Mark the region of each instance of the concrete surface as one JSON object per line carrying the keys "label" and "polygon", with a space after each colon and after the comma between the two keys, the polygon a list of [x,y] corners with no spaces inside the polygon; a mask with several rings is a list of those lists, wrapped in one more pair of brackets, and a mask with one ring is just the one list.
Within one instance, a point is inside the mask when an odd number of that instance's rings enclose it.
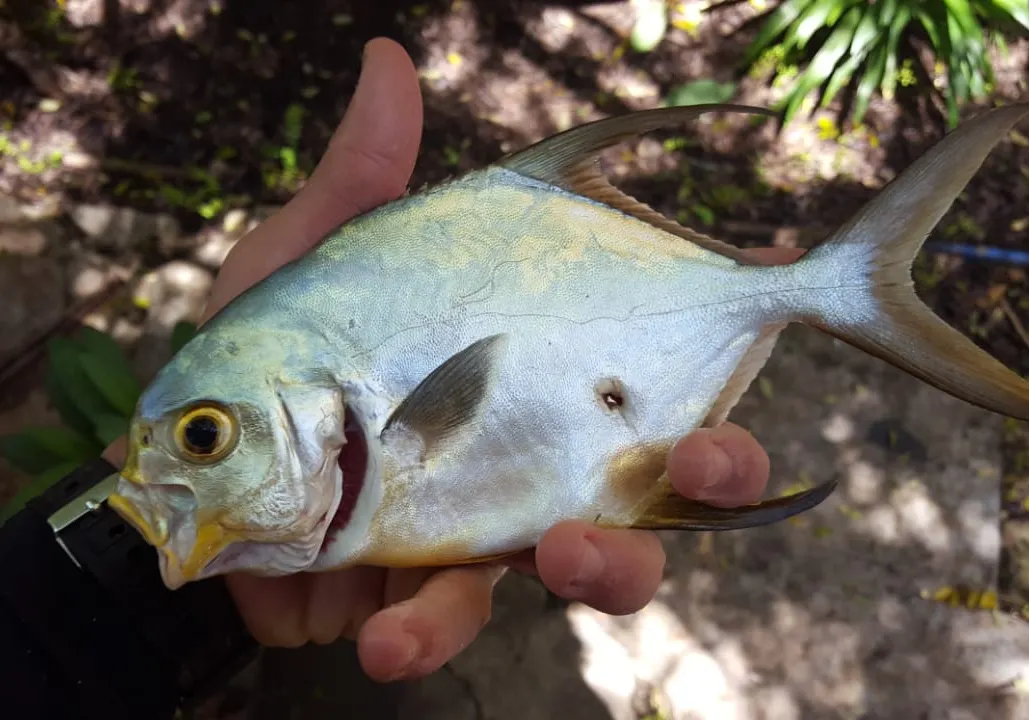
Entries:
{"label": "concrete surface", "polygon": [[582,606],[547,610],[545,594],[534,581],[509,575],[498,588],[496,614],[481,638],[439,674],[411,688],[400,712],[404,720],[556,718],[631,720],[643,716],[683,719],[794,720],[820,718],[932,719],[1029,718],[1029,704],[1011,688],[1029,673],[1029,626],[1010,618],[950,608],[921,596],[943,585],[991,586],[996,580],[999,539],[999,443],[1002,419],[951,398],[881,362],[805,327],[789,329],[765,371],[731,417],[753,431],[772,455],[773,492],[782,492],[794,483],[840,476],[840,490],[820,507],[798,519],[772,527],[710,536],[668,534],[664,537],[669,557],[666,580],[655,602],[639,613],[623,618],[607,617]]}

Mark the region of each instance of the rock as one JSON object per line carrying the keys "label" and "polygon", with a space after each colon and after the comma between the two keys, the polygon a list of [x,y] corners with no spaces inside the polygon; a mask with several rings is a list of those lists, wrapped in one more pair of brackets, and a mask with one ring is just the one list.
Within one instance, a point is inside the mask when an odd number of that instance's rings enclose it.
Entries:
{"label": "rock", "polygon": [[129,208],[120,208],[107,204],[80,204],[71,209],[70,216],[77,227],[101,248],[123,250],[138,244],[155,240],[159,243],[174,243],[181,234],[181,229],[177,220],[169,215],[142,213]]}
{"label": "rock", "polygon": [[179,260],[167,263],[141,278],[133,294],[136,303],[148,308],[148,314],[143,327],[143,335],[135,350],[134,362],[137,369],[144,377],[150,377],[170,356],[169,340],[171,332],[177,323],[183,320],[197,322],[207,301],[213,280],[213,273],[191,262]]}
{"label": "rock", "polygon": [[48,245],[48,236],[42,224],[4,225],[0,223],[0,254],[8,253],[33,256],[42,254]]}
{"label": "rock", "polygon": [[50,258],[0,253],[0,287],[3,295],[4,307],[0,317],[0,361],[10,357],[21,349],[28,340],[47,328],[59,319],[65,306],[64,278],[60,266]]}
{"label": "rock", "polygon": [[247,219],[247,215],[245,210],[238,208],[234,208],[226,213],[222,223],[222,228],[224,232],[230,235],[238,233],[243,229]]}
{"label": "rock", "polygon": [[18,223],[24,219],[24,214],[22,205],[14,198],[8,195],[0,194],[0,224],[7,224]]}
{"label": "rock", "polygon": [[107,285],[108,279],[107,273],[99,268],[91,266],[84,266],[76,275],[71,285],[73,294],[77,297],[82,298],[91,296],[99,292]]}
{"label": "rock", "polygon": [[62,166],[67,169],[80,170],[97,168],[99,161],[95,156],[80,150],[75,150],[64,154],[62,161]]}
{"label": "rock", "polygon": [[203,239],[193,254],[193,258],[204,266],[213,270],[220,268],[231,250],[242,235],[241,233],[228,233],[216,228],[211,228],[203,233]]}
{"label": "rock", "polygon": [[103,4],[92,0],[66,0],[64,8],[64,15],[67,22],[74,27],[81,28],[99,26],[103,20]]}

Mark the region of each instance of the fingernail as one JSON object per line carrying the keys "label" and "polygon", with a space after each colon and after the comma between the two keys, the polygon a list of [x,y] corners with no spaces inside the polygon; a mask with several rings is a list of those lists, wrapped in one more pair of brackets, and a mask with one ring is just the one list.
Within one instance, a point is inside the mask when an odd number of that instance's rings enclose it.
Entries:
{"label": "fingernail", "polygon": [[732,478],[733,468],[733,462],[728,453],[718,444],[712,441],[702,483],[696,490],[695,499],[700,500],[710,500],[723,499],[726,493],[725,483]]}
{"label": "fingernail", "polygon": [[413,670],[419,658],[420,649],[420,645],[417,639],[414,635],[405,632],[398,639],[398,644],[401,648],[400,663],[400,668],[390,676],[390,680],[398,680],[406,676],[409,672]]}
{"label": "fingernail", "polygon": [[604,560],[599,551],[593,543],[586,539],[582,558],[578,570],[569,583],[566,592],[576,598],[590,590],[590,586],[601,576],[604,568]]}

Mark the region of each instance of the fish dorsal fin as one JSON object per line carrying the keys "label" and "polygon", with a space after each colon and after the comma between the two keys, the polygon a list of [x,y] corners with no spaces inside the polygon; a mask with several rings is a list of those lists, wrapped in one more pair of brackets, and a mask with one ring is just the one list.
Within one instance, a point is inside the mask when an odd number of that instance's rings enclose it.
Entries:
{"label": "fish dorsal fin", "polygon": [[537,180],[560,187],[601,203],[718,254],[729,257],[742,264],[756,264],[741,249],[685,227],[618,189],[610,183],[600,170],[598,156],[602,150],[623,141],[652,131],[677,125],[706,113],[729,111],[776,116],[772,110],[755,106],[731,104],[706,104],[684,107],[656,108],[591,122],[547,138],[500,161],[499,166]]}
{"label": "fish dorsal fin", "polygon": [[458,430],[476,418],[488,391],[490,378],[501,345],[506,336],[499,334],[481,339],[446,360],[421,381],[391,414],[384,427],[384,431],[396,426],[402,426],[416,433],[421,437],[426,454]]}

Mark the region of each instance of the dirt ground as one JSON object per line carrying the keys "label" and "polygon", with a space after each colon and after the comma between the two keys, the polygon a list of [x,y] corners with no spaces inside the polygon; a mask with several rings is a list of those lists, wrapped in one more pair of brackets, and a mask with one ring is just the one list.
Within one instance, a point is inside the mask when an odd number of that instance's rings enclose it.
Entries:
{"label": "dirt ground", "polygon": [[[36,283],[61,298],[35,321],[51,323],[72,305],[85,267],[118,268],[132,278],[194,258],[210,227],[221,227],[233,208],[252,212],[284,202],[309,173],[346,106],[359,72],[361,47],[371,36],[388,35],[405,44],[420,70],[426,105],[425,135],[412,188],[470,169],[550,133],[590,119],[656,105],[680,84],[699,78],[740,81],[733,102],[767,105],[782,92],[761,75],[741,76],[736,67],[754,30],[755,3],[732,3],[700,15],[699,24],[680,22],[652,54],[624,50],[632,16],[631,3],[516,2],[512,0],[247,2],[227,0],[0,0],[0,194],[35,207],[48,223],[44,239],[22,233],[16,253],[37,242]],[[605,154],[606,167],[618,185],[667,214],[740,245],[810,244],[856,208],[946,131],[941,112],[912,88],[901,88],[895,101],[874,100],[862,129],[841,122],[834,107],[797,121],[778,135],[774,126],[709,120]],[[1029,374],[1029,293],[1023,267],[967,260],[927,249],[915,269],[919,292],[936,311],[1011,368]],[[934,240],[1029,250],[1029,138],[1016,132],[995,151],[935,232]],[[1003,499],[1007,517],[1001,590],[1017,604],[1029,600],[1029,532],[1024,529],[1029,493],[1029,432],[1010,422],[1005,439]],[[164,218],[120,242],[83,233],[82,207],[117,206]],[[998,58],[993,101],[1009,101],[1029,97],[1029,42],[1021,39]],[[0,410],[23,406],[35,387],[33,369],[4,374],[26,350],[17,344],[0,353]],[[684,19],[693,3],[680,3]]]}

